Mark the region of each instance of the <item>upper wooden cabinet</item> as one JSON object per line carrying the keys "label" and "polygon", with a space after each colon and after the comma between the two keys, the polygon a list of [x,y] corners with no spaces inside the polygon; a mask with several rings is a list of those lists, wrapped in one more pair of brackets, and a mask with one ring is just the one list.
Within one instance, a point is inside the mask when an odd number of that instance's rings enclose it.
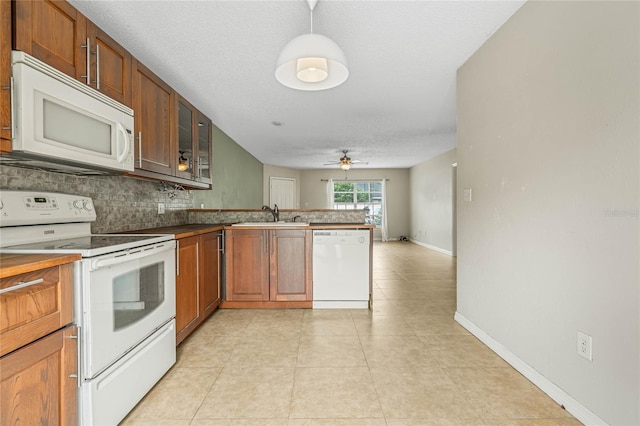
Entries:
{"label": "upper wooden cabinet", "polygon": [[[135,131],[135,170],[131,175],[179,184],[188,189],[210,189],[212,182],[211,159],[212,151],[211,142],[212,122],[153,73],[97,26],[64,0],[0,0],[0,119],[0,153],[11,152],[11,129],[10,86],[11,66],[10,55],[11,47],[25,52],[66,74],[93,87],[109,97],[134,109]],[[181,157],[185,159],[187,166],[186,170],[179,170],[178,165]]]}
{"label": "upper wooden cabinet", "polygon": [[206,117],[185,99],[178,95],[176,98],[177,121],[175,134],[177,150],[177,154],[176,176],[187,179],[207,184],[212,183],[210,166],[211,162],[211,131],[212,127],[211,120]]}
{"label": "upper wooden cabinet", "polygon": [[10,89],[11,83],[11,62],[10,58],[11,50],[11,2],[7,1],[0,1],[0,153],[11,152],[11,93]]}
{"label": "upper wooden cabinet", "polygon": [[135,151],[135,165],[137,169],[168,175],[174,175],[175,166],[177,163],[176,150],[173,145],[172,131],[173,103],[174,90],[138,61],[134,59],[133,64],[134,68],[133,77],[133,101],[135,116],[135,138],[136,142]]}
{"label": "upper wooden cabinet", "polygon": [[15,1],[14,48],[26,52],[70,76],[79,80],[102,92],[108,96],[126,105],[131,106],[131,55],[123,48],[74,8],[65,1],[40,0],[40,1]]}
{"label": "upper wooden cabinet", "polygon": [[87,27],[88,35],[94,54],[90,55],[91,63],[89,67],[92,85],[96,89],[115,100],[128,106],[132,107],[132,93],[131,89],[132,67],[132,57],[129,52],[123,48],[98,27],[89,23]]}

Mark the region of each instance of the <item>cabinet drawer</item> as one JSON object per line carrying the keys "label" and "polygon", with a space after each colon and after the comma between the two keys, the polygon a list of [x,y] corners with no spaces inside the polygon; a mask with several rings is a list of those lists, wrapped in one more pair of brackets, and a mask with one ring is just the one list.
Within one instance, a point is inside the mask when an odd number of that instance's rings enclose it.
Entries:
{"label": "cabinet drawer", "polygon": [[0,351],[1,356],[59,329],[72,322],[73,318],[73,264],[65,264],[44,269],[4,278],[0,280]]}
{"label": "cabinet drawer", "polygon": [[5,425],[45,425],[77,425],[77,329],[73,326],[69,326],[7,355],[0,359],[0,424]]}

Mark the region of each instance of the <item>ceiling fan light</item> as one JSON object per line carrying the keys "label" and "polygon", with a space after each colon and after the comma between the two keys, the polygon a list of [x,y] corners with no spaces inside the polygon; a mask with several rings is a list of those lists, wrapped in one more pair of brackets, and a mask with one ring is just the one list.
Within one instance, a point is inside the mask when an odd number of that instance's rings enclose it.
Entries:
{"label": "ceiling fan light", "polygon": [[351,168],[351,164],[346,162],[343,162],[340,166],[341,169],[345,171],[347,171]]}
{"label": "ceiling fan light", "polygon": [[314,83],[324,81],[328,76],[327,60],[324,58],[306,57],[308,58],[298,58],[296,67],[297,71],[297,77],[301,82]]}
{"label": "ceiling fan light", "polygon": [[[337,43],[325,36],[319,34],[312,33],[301,35],[291,40],[282,50],[278,58],[275,76],[280,83],[288,87],[299,90],[312,91],[329,89],[337,86],[345,82],[349,75],[348,64],[344,53]],[[304,65],[308,59],[320,60],[323,64],[314,68],[326,71],[326,77],[321,80],[312,81],[304,74],[299,77],[299,72],[304,69],[308,69],[309,65]]]}

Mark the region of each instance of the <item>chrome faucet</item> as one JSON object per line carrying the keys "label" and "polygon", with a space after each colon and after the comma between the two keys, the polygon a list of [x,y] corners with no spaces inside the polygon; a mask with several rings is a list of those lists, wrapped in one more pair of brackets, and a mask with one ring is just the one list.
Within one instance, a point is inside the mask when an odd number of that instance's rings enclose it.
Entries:
{"label": "chrome faucet", "polygon": [[273,216],[274,220],[274,222],[278,222],[279,220],[279,210],[277,204],[274,204],[274,208],[272,210],[269,206],[265,205],[262,206],[262,210],[267,210],[271,212]]}

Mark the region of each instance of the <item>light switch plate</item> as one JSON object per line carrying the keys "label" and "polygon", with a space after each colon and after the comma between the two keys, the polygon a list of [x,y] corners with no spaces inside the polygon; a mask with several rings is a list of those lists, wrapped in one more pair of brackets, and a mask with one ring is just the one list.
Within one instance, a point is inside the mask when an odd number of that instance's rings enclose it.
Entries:
{"label": "light switch plate", "polygon": [[165,212],[165,207],[164,203],[158,203],[158,214],[164,214]]}
{"label": "light switch plate", "polygon": [[467,202],[471,202],[472,200],[472,188],[464,188],[463,193],[464,201]]}

